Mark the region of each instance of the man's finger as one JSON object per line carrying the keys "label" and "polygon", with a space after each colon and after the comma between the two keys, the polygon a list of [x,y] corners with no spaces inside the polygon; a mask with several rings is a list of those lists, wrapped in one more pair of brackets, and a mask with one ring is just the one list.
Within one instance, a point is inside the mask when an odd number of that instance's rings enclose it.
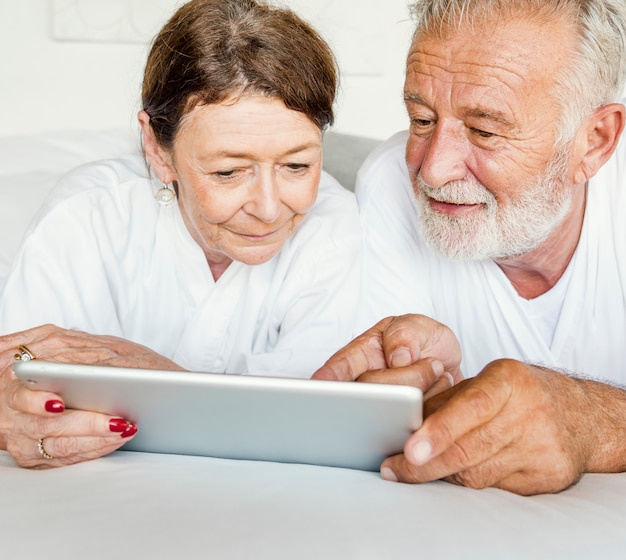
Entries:
{"label": "man's finger", "polygon": [[381,466],[381,476],[386,480],[410,483],[420,483],[441,480],[468,487],[478,489],[490,487],[499,487],[509,490],[505,481],[518,479],[517,474],[520,466],[519,458],[504,448],[493,454],[489,452],[483,453],[485,457],[479,461],[477,456],[470,457],[477,463],[466,466],[462,466],[466,461],[458,461],[458,454],[454,458],[449,450],[425,465],[418,466],[409,462],[404,454],[399,454],[386,459]]}
{"label": "man's finger", "polygon": [[490,377],[482,378],[478,376],[457,391],[454,398],[450,399],[437,410],[428,416],[421,427],[408,439],[404,450],[408,461],[416,465],[424,465],[446,451],[462,437],[488,423],[501,411],[508,401],[512,390],[510,385],[505,383],[498,383],[497,377]]}
{"label": "man's finger", "polygon": [[437,360],[427,359],[405,367],[391,369],[377,370],[364,373],[358,379],[359,382],[405,385],[416,387],[424,392],[428,391],[443,378],[444,387],[450,387],[452,382],[452,377],[444,372],[443,364]]}
{"label": "man's finger", "polygon": [[383,336],[383,350],[390,368],[405,366],[422,359],[429,358],[436,358],[442,362],[445,370],[452,374],[455,384],[464,378],[460,370],[461,356],[461,350],[457,339],[450,329],[438,322],[426,316],[413,314],[395,317],[385,325]]}
{"label": "man's finger", "polygon": [[385,326],[393,319],[389,317],[380,321],[337,352],[318,370],[313,374],[312,379],[318,379],[342,381],[354,381],[362,374],[369,371],[381,369],[386,367],[386,362],[382,347],[382,337]]}

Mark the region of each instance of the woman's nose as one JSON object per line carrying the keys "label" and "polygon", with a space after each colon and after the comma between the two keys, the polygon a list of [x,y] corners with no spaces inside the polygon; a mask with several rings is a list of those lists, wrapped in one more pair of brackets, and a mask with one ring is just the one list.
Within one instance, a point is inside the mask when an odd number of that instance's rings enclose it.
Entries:
{"label": "woman's nose", "polygon": [[264,171],[260,173],[250,191],[250,198],[244,206],[244,210],[251,215],[266,223],[272,223],[278,219],[280,212],[280,200],[278,183],[273,173]]}

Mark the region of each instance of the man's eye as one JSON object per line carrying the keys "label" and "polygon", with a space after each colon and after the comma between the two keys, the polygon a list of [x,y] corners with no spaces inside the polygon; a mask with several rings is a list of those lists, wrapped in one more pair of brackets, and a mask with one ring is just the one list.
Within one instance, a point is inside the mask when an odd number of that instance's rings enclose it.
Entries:
{"label": "man's eye", "polygon": [[433,121],[428,119],[422,119],[414,118],[416,119],[412,119],[413,124],[414,124],[419,127],[427,127],[431,125]]}
{"label": "man's eye", "polygon": [[482,138],[490,138],[496,135],[493,133],[482,130],[474,128],[471,128],[472,132]]}
{"label": "man's eye", "polygon": [[221,177],[228,178],[226,177],[231,177],[234,175],[235,171],[233,170],[228,170],[226,171],[219,171],[214,173],[216,176]]}
{"label": "man's eye", "polygon": [[294,171],[299,171],[307,169],[310,167],[308,164],[304,164],[290,163],[292,164],[287,164],[287,168]]}

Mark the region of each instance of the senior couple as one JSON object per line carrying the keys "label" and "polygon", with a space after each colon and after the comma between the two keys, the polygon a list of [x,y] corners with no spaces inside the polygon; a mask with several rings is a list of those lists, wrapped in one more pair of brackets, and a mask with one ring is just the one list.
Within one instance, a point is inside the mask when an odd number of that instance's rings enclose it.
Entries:
{"label": "senior couple", "polygon": [[322,170],[321,138],[332,121],[337,75],[333,54],[317,33],[291,12],[251,0],[194,0],[182,6],[156,37],[146,65],[139,116],[145,159],[131,157],[86,165],[65,176],[31,228],[7,282],[0,307],[2,378],[0,389],[0,443],[22,467],[47,468],[92,459],[114,451],[135,434],[138,427],[124,419],[66,408],[58,395],[28,390],[11,373],[15,358],[167,369],[299,376],[338,380],[412,384],[426,392],[424,425],[407,440],[403,454],[389,458],[380,466],[383,479],[417,483],[439,479],[474,487],[497,487],[522,494],[553,492],[569,487],[585,472],[621,472],[626,465],[626,353],[626,144],[621,140],[626,111],[620,101],[626,72],[626,5],[620,0],[419,0],[412,5],[415,30],[407,61],[404,93],[409,130],[394,136],[369,156],[358,175],[357,201]]}

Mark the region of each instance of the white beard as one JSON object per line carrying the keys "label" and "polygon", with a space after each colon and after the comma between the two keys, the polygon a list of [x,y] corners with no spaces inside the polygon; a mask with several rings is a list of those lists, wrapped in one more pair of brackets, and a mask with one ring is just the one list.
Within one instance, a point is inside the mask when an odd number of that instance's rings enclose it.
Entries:
{"label": "white beard", "polygon": [[[448,183],[440,188],[434,189],[427,185],[418,173],[415,188],[420,228],[425,239],[432,249],[453,260],[477,260],[509,257],[526,253],[538,247],[563,220],[571,207],[573,190],[566,187],[566,174],[569,161],[568,151],[564,148],[558,151],[548,163],[545,171],[517,200],[506,206],[499,206],[495,196],[473,177]],[[441,213],[431,208],[430,199],[457,204],[479,204],[484,207],[467,215],[453,217]]]}

